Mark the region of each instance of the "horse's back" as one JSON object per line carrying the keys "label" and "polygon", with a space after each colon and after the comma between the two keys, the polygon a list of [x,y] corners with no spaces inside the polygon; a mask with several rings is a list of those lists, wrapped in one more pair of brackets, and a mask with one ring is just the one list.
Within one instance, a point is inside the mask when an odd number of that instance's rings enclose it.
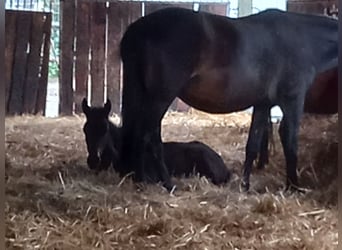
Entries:
{"label": "horse's back", "polygon": [[[321,71],[333,66],[337,63],[337,23],[327,18],[286,12],[278,10],[268,10],[243,18],[234,19],[207,13],[178,8],[168,8],[153,13],[142,18],[129,26],[121,42],[121,55],[124,63],[134,60],[141,65],[140,71],[145,75],[143,84],[148,88],[147,83],[153,85],[153,80],[145,80],[153,78],[162,77],[154,81],[159,85],[166,79],[174,78],[173,84],[179,84],[178,88],[183,90],[177,94],[185,102],[194,107],[211,113],[224,113],[238,111],[266,101],[275,106],[280,93],[288,92],[289,89],[295,89],[294,94],[305,89],[309,86],[297,86],[297,81],[310,81],[314,74],[313,69]],[[165,72],[171,74],[163,79],[160,72]],[[162,67],[168,67],[174,71],[166,70]]]}

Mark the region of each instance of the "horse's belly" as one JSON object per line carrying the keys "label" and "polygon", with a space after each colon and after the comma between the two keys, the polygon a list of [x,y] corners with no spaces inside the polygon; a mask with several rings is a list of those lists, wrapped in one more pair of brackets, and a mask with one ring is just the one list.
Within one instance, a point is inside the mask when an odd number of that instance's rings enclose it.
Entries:
{"label": "horse's belly", "polygon": [[206,112],[215,113],[226,113],[238,111],[242,110],[250,106],[250,99],[248,103],[244,97],[243,94],[236,86],[236,82],[230,82],[228,77],[223,74],[219,74],[216,72],[217,74],[196,75],[191,78],[189,82],[183,90],[179,96],[181,99],[189,105],[195,108]]}

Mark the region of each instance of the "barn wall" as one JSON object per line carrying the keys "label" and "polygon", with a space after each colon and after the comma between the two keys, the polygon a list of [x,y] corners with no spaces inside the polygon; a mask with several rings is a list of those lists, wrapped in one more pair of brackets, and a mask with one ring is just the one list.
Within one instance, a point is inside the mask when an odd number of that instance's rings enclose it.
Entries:
{"label": "barn wall", "polygon": [[47,89],[49,56],[51,25],[51,13],[23,11],[6,10],[5,15],[6,20],[5,31],[5,91],[6,115],[35,114],[40,113],[44,114],[45,108]]}

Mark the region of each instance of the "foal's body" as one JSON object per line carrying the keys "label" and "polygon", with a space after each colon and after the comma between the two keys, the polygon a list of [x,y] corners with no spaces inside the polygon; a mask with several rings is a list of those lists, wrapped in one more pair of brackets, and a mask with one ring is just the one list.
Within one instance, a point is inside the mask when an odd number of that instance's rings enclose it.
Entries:
{"label": "foal's body", "polygon": [[[84,129],[89,156],[87,161],[90,168],[98,170],[106,170],[112,164],[113,168],[121,175],[126,175],[129,171],[120,165],[120,148],[122,143],[121,138],[121,128],[115,125],[107,118],[110,111],[110,101],[107,102],[103,108],[99,107],[92,108],[87,106],[85,99],[82,104],[83,111],[86,115],[87,119]],[[165,142],[163,145],[165,160],[168,171],[171,176],[181,177],[182,176],[188,177],[194,174],[198,174],[207,178],[217,185],[223,184],[229,181],[231,174],[221,157],[212,149],[204,143],[196,141],[190,142]]]}
{"label": "foal's body", "polygon": [[[183,142],[171,142],[163,142],[164,158],[169,174],[176,177],[188,177],[199,174],[200,176],[204,176],[210,180],[214,185],[220,185],[228,182],[231,175],[223,160],[215,151],[205,144],[199,141]],[[114,169],[122,175],[128,173],[120,167],[117,151],[112,155],[114,156],[112,160]],[[114,125],[111,129],[112,138],[120,138],[120,129]]]}
{"label": "foal's body", "polygon": [[228,182],[231,176],[230,172],[227,168],[222,159],[215,151],[205,144],[201,142],[195,141],[181,143],[181,142],[163,142],[164,155],[164,159],[170,175],[173,176],[179,177],[183,176],[188,177],[194,174],[198,174],[201,176],[205,176],[215,184],[218,185]]}

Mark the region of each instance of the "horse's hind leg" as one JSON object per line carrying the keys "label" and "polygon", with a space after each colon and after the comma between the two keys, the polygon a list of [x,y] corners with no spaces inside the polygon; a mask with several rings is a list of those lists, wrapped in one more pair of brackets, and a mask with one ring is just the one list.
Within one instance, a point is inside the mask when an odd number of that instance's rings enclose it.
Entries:
{"label": "horse's hind leg", "polygon": [[286,168],[287,176],[286,189],[293,188],[297,189],[298,185],[297,174],[296,170],[297,168],[297,161],[298,139],[298,134],[300,122],[300,118],[302,113],[302,107],[301,103],[300,98],[296,98],[296,99],[286,103],[281,107],[283,111],[284,115],[279,128],[279,133],[285,156],[286,162]]}
{"label": "horse's hind leg", "polygon": [[273,135],[272,132],[272,123],[270,115],[270,112],[269,114],[267,126],[263,133],[262,138],[259,155],[257,165],[257,169],[264,169],[265,167],[269,162],[269,152],[268,148],[269,144],[269,137]]}
{"label": "horse's hind leg", "polygon": [[260,151],[262,137],[267,126],[267,122],[269,110],[268,106],[256,106],[253,111],[252,120],[246,147],[246,157],[243,169],[243,175],[241,184],[244,191],[248,191],[250,186],[249,179],[254,160],[256,159],[258,154]]}

